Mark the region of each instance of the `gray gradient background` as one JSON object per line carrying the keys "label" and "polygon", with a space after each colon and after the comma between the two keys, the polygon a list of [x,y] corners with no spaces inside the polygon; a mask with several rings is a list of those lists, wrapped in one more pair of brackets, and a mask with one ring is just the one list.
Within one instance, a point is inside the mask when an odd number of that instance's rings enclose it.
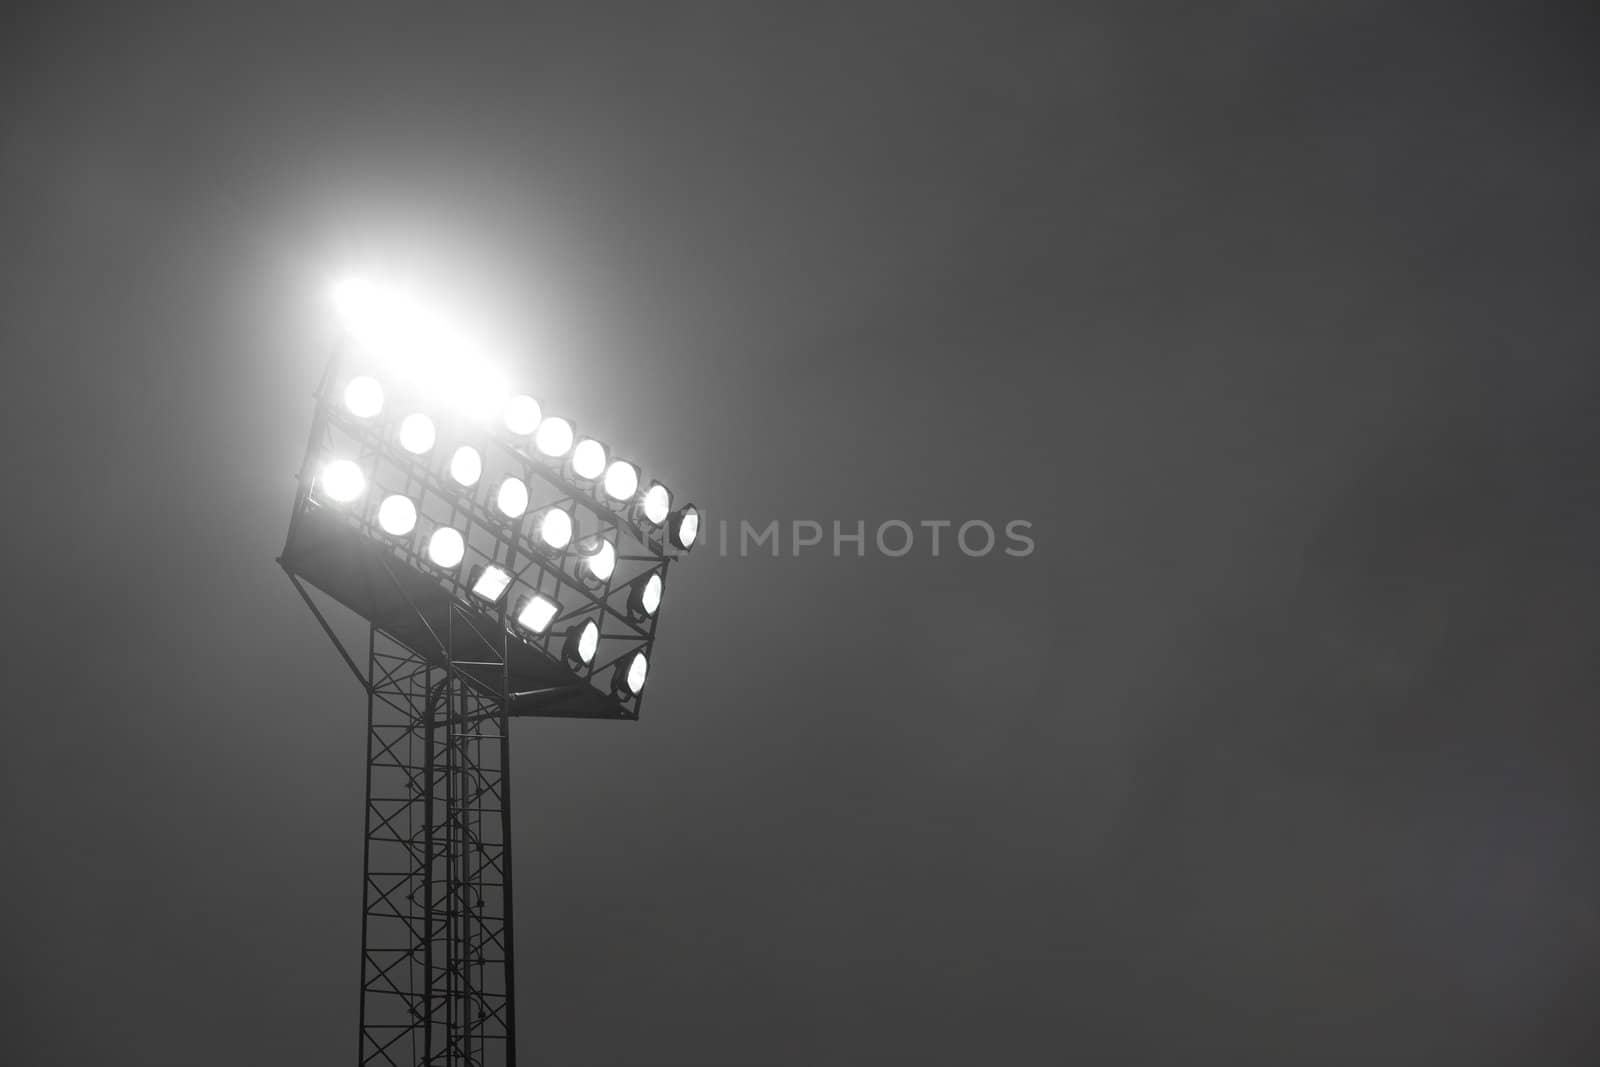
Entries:
{"label": "gray gradient background", "polygon": [[1596,506],[1596,25],[1572,8],[1293,4],[1228,9],[763,6],[457,10],[454,6],[12,9],[0,34],[1,294],[8,476],[2,1060],[16,1064],[338,1064],[354,1055],[363,733],[361,696],[276,566],[330,326],[323,283],[350,264],[417,271],[513,342],[528,384],[723,517],[1032,520],[1039,550],[1029,558],[689,559],[669,589],[645,722],[517,724],[515,744],[521,1035],[527,1064],[1574,1064],[1592,1061],[1600,982]]}

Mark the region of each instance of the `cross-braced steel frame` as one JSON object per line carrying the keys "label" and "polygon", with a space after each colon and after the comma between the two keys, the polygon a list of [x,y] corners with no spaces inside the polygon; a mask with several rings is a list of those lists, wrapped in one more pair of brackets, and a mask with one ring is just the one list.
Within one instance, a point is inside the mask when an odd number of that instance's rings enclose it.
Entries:
{"label": "cross-braced steel frame", "polygon": [[[657,610],[643,596],[652,587],[658,602],[668,565],[684,548],[677,523],[694,505],[651,519],[642,499],[613,500],[596,480],[579,478],[566,460],[542,456],[525,438],[443,414],[425,390],[399,382],[383,412],[359,417],[338,400],[353,368],[336,355],[324,375],[284,552],[279,563],[366,693],[368,707],[359,1063],[403,1067],[497,1067],[516,1063],[508,727],[512,716],[637,719],[643,699],[625,668],[653,651]],[[403,414],[433,409],[451,443],[471,442],[480,453],[483,477],[461,482],[444,465],[449,448],[427,448],[421,456],[397,444]],[[369,644],[365,671],[309,593],[313,587],[366,621]],[[364,473],[366,491],[336,499],[315,477],[335,458],[352,462]],[[573,532],[566,544],[546,543],[536,532],[543,515],[566,512]],[[463,557],[446,566],[425,545],[444,527],[458,533]],[[403,529],[384,526],[379,502],[403,496],[415,513]],[[520,605],[549,599],[559,611],[543,623],[524,623]],[[502,508],[496,491],[503,481],[522,481],[523,508]],[[493,596],[474,588],[491,567],[510,583]],[[587,563],[605,545],[612,562],[602,573]],[[577,638],[591,634],[587,655]]]}
{"label": "cross-braced steel frame", "polygon": [[360,1064],[490,1067],[515,1064],[515,1037],[507,703],[475,679],[492,661],[431,663],[373,628],[369,631],[367,792],[363,884]]}

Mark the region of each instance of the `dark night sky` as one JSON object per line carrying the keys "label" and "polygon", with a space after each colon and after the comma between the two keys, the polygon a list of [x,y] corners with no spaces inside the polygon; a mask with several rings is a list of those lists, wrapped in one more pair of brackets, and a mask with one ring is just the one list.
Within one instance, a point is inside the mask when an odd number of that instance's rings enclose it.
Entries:
{"label": "dark night sky", "polygon": [[276,566],[331,326],[325,283],[352,266],[424,275],[512,344],[524,381],[725,519],[1032,521],[1033,556],[689,558],[669,589],[644,721],[516,726],[519,1004],[527,1064],[1578,1064],[1592,1061],[1600,983],[1599,574],[1596,137],[1593,22],[1572,8],[1265,4],[1189,11],[743,5],[463,12],[454,5],[159,11],[146,4],[10,13],[0,31],[0,325],[10,477],[4,835],[4,1060],[18,1064],[345,1064],[355,1049],[363,725],[361,695]]}

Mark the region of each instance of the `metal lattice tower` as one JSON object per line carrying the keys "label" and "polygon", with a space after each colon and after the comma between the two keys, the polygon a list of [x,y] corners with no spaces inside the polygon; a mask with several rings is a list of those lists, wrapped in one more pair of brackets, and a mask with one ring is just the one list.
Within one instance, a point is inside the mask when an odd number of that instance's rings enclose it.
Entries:
{"label": "metal lattice tower", "polygon": [[496,1065],[516,1063],[511,924],[512,878],[509,825],[507,714],[503,702],[485,695],[452,665],[437,667],[373,630],[369,655],[367,790],[365,833],[360,1063],[400,1063]]}
{"label": "metal lattice tower", "polygon": [[[449,397],[385,364],[380,344],[358,343],[332,360],[323,379],[281,565],[368,698],[359,1063],[401,1067],[497,1067],[516,1063],[508,726],[515,716],[637,720],[668,564],[696,540],[700,516],[692,504],[670,508],[671,494],[657,482],[640,492],[639,469],[558,419],[560,434],[533,447],[540,406],[524,395],[521,411],[497,425],[449,408]],[[365,671],[311,593],[314,589],[364,620],[367,646]],[[428,423],[424,442],[406,434],[416,418]],[[364,307],[397,310],[371,293]],[[396,330],[386,327],[377,340],[394,341]]]}

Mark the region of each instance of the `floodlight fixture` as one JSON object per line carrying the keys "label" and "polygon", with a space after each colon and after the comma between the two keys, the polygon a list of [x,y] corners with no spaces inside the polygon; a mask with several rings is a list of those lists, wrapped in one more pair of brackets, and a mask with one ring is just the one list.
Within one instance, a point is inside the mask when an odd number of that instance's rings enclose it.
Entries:
{"label": "floodlight fixture", "polygon": [[558,507],[552,507],[545,512],[538,525],[538,535],[541,543],[546,549],[559,552],[567,547],[573,536],[573,520],[570,512]]}
{"label": "floodlight fixture", "polygon": [[605,472],[607,463],[607,450],[602,443],[592,438],[584,438],[577,443],[572,452],[571,465],[574,475],[586,481],[592,481],[600,477]]}
{"label": "floodlight fixture", "polygon": [[414,455],[424,455],[432,449],[436,441],[436,430],[432,419],[420,412],[407,415],[400,424],[398,435],[401,446],[408,452]]}
{"label": "floodlight fixture", "polygon": [[511,574],[499,566],[488,564],[476,569],[471,581],[471,590],[473,594],[492,604],[497,603],[509,587],[512,580]]}
{"label": "floodlight fixture", "polygon": [[669,516],[671,503],[671,495],[668,489],[658,482],[653,482],[644,494],[641,505],[641,510],[648,521],[657,526],[664,524]]}
{"label": "floodlight fixture", "polygon": [[608,539],[597,536],[588,540],[581,563],[582,574],[587,584],[599,585],[609,580],[615,569],[617,558],[616,546]]}
{"label": "floodlight fixture", "polygon": [[366,478],[359,466],[349,459],[337,459],[330,462],[323,468],[319,481],[324,494],[331,500],[338,503],[349,503],[361,496],[366,487]]}
{"label": "floodlight fixture", "polygon": [[641,651],[631,655],[623,664],[619,664],[613,683],[614,690],[624,699],[630,699],[639,695],[645,683],[648,669],[648,662],[645,653]]}
{"label": "floodlight fixture", "polygon": [[638,491],[639,481],[639,470],[635,465],[624,460],[616,460],[606,469],[603,485],[604,493],[613,500],[620,503],[630,501]]}
{"label": "floodlight fixture", "polygon": [[538,428],[542,417],[540,406],[533,397],[525,394],[518,394],[508,399],[504,411],[504,421],[509,432],[517,436],[525,436],[533,434]]}
{"label": "floodlight fixture", "polygon": [[349,380],[344,392],[344,400],[347,410],[356,417],[362,419],[369,419],[379,414],[382,410],[384,402],[383,388],[377,380],[369,376],[359,376]]}
{"label": "floodlight fixture", "polygon": [[540,423],[535,435],[535,446],[540,453],[549,458],[558,459],[566,455],[573,448],[574,434],[572,424],[564,418],[552,416],[544,418]]}
{"label": "floodlight fixture", "polygon": [[663,581],[660,572],[653,572],[641,582],[636,582],[629,594],[628,607],[635,619],[640,620],[655,616],[660,607],[663,590]]}
{"label": "floodlight fixture", "polygon": [[592,662],[597,651],[600,634],[598,626],[592,618],[569,629],[564,643],[563,654],[569,661],[586,666]]}
{"label": "floodlight fixture", "polygon": [[496,495],[496,506],[503,515],[511,519],[519,518],[526,512],[529,501],[529,494],[527,486],[520,478],[508,477],[502,483]]}
{"label": "floodlight fixture", "polygon": [[476,484],[482,474],[483,462],[481,454],[470,445],[462,445],[453,454],[449,468],[450,476],[463,487],[470,487]]}
{"label": "floodlight fixture", "polygon": [[430,538],[427,551],[429,560],[437,567],[448,570],[457,567],[465,556],[465,542],[461,533],[450,527],[441,527],[436,529]]}
{"label": "floodlight fixture", "polygon": [[394,494],[385,498],[380,505],[378,512],[378,522],[381,529],[389,535],[398,537],[407,535],[414,529],[417,519],[417,509],[412,500],[405,496]]}
{"label": "floodlight fixture", "polygon": [[700,523],[700,514],[693,504],[686,504],[671,514],[669,525],[669,539],[674,546],[685,551],[692,549],[697,540]]}
{"label": "floodlight fixture", "polygon": [[521,599],[517,607],[516,618],[518,625],[534,633],[544,634],[560,610],[559,603],[540,593]]}

